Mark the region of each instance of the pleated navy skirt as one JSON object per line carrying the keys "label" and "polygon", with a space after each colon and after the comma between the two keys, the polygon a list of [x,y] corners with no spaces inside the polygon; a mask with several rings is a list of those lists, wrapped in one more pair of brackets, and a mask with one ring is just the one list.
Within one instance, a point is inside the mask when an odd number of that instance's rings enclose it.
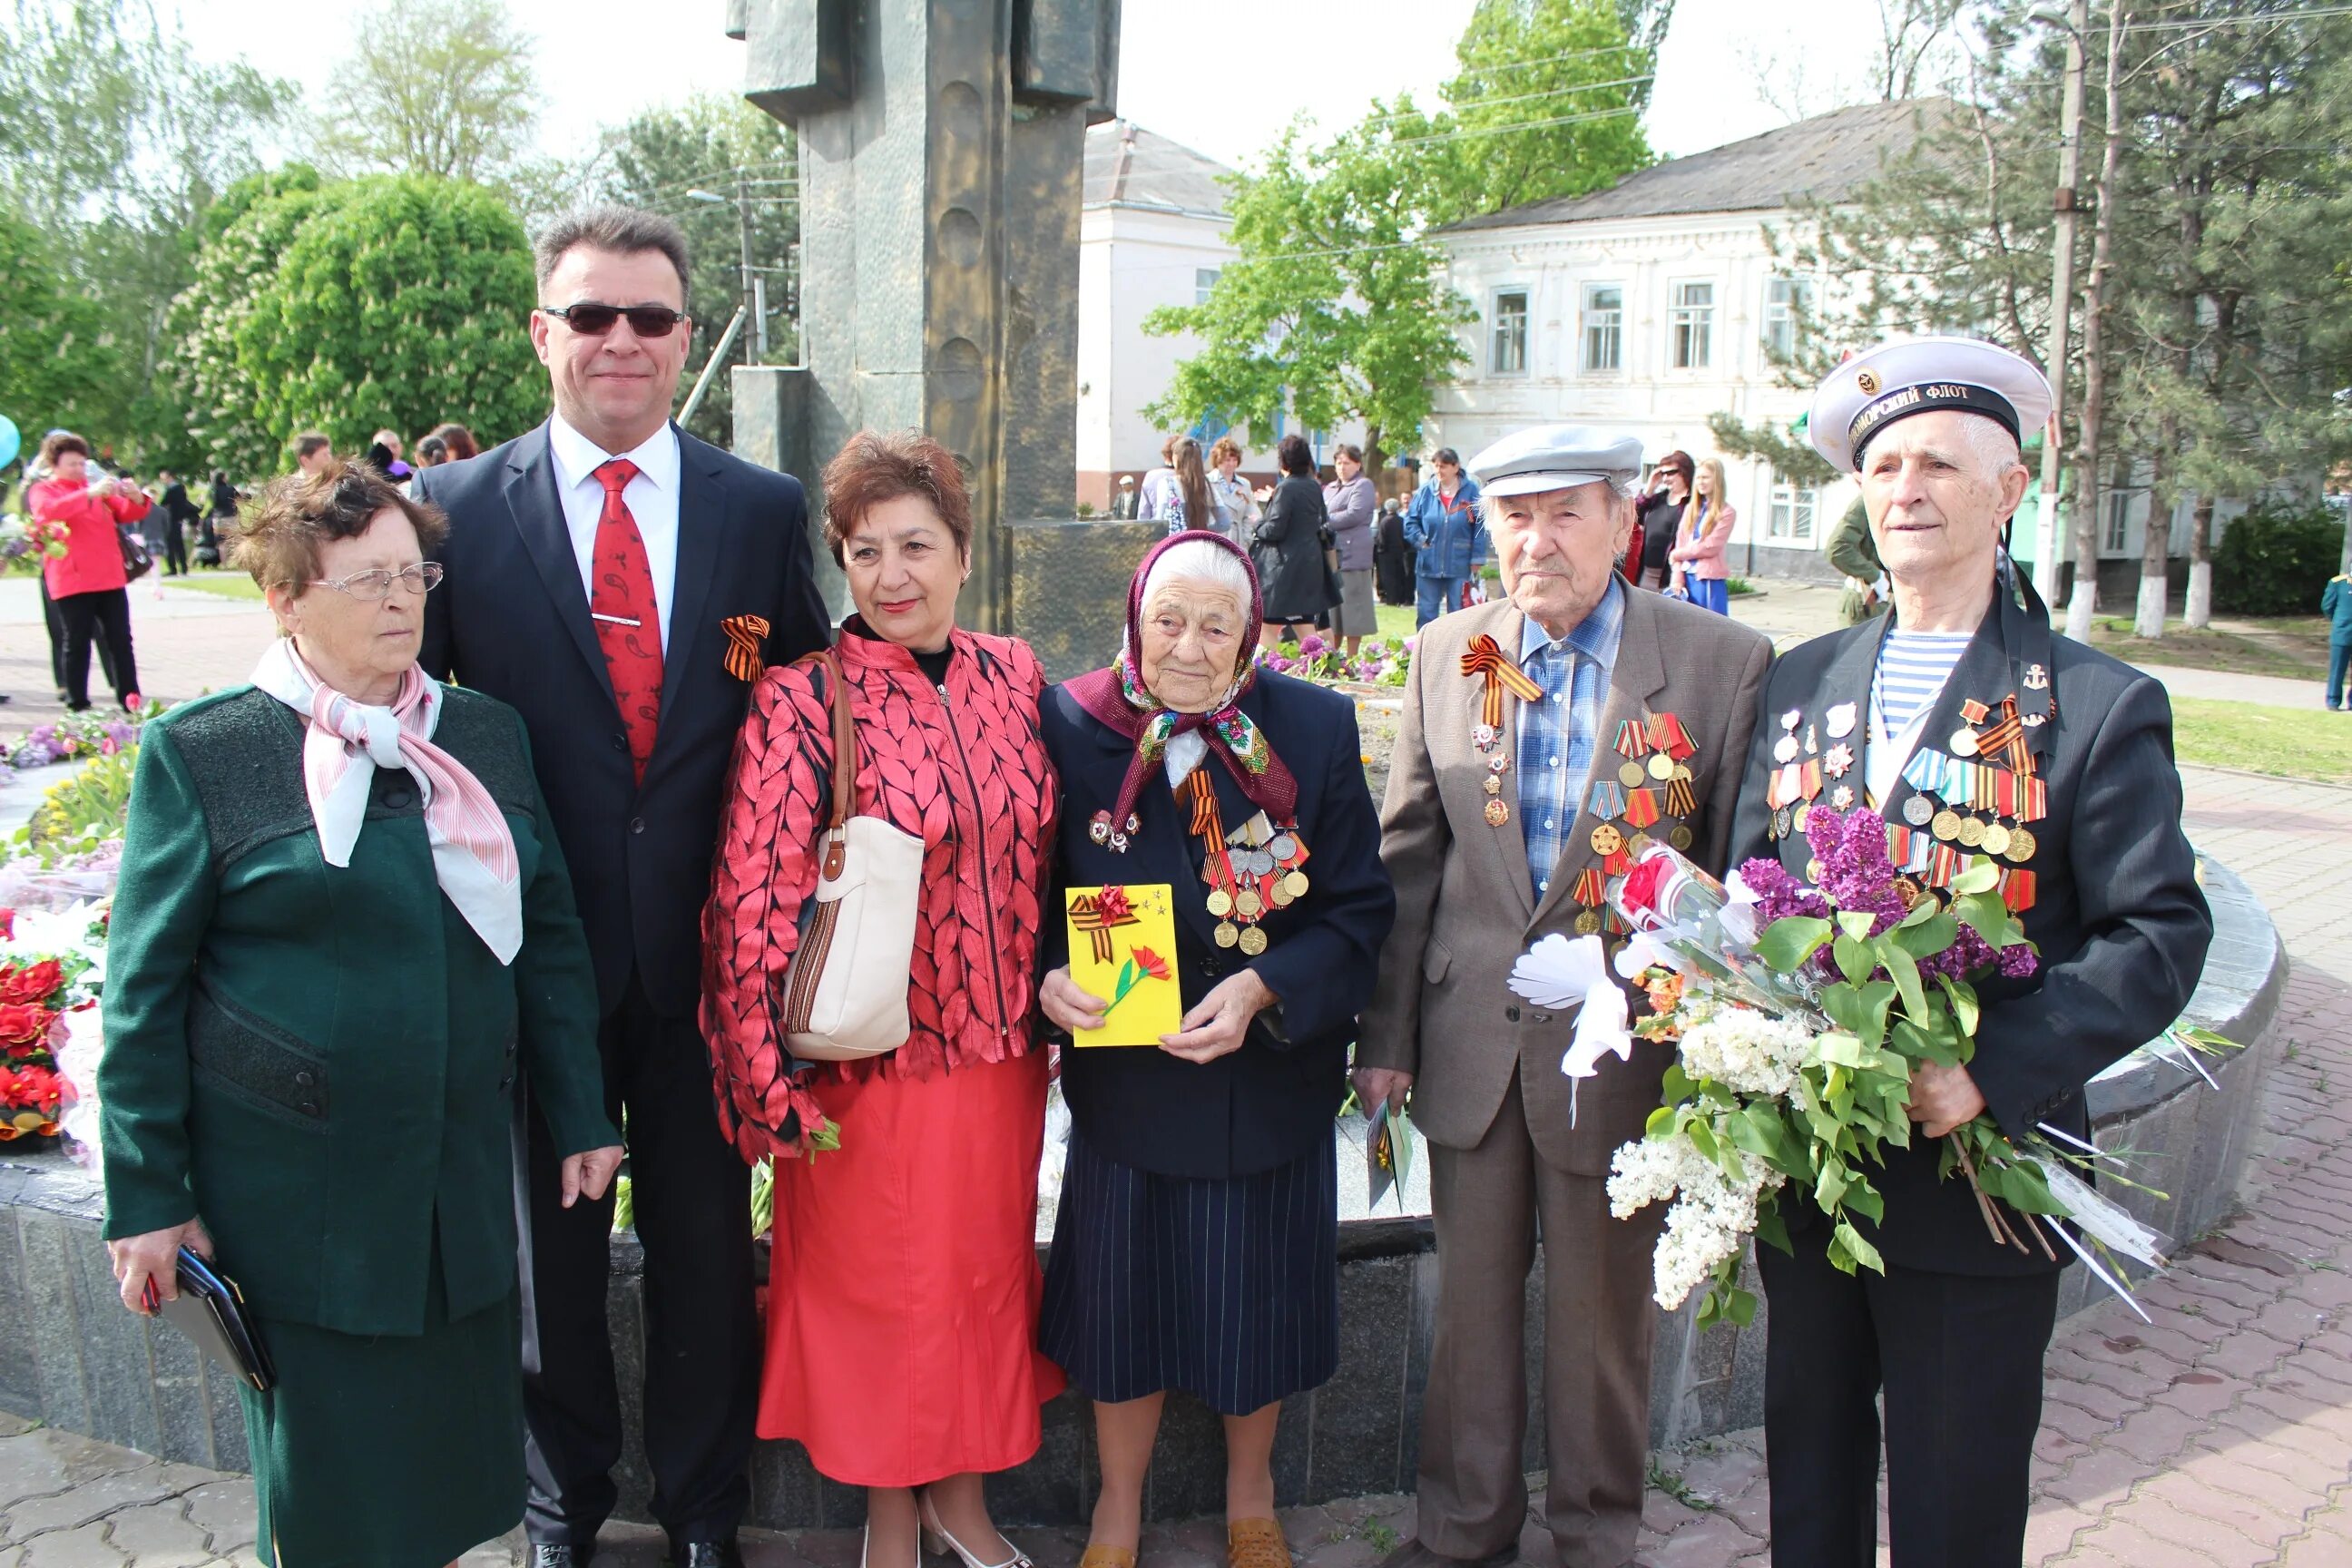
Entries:
{"label": "pleated navy skirt", "polygon": [[1040,1327],[1041,1347],[1092,1399],[1119,1403],[1170,1389],[1187,1390],[1223,1414],[1244,1415],[1328,1380],[1337,1368],[1339,1327],[1335,1153],[1328,1138],[1301,1158],[1266,1172],[1226,1179],[1180,1178],[1136,1170],[1097,1152],[1073,1129],[1045,1279]]}

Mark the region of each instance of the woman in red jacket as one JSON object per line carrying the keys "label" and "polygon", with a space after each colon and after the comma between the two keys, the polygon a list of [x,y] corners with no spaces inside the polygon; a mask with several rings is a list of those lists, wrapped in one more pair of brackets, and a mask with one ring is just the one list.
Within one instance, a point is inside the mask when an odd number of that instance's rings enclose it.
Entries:
{"label": "woman in red jacket", "polygon": [[65,632],[64,679],[69,709],[89,709],[88,679],[94,637],[104,637],[117,698],[126,708],[136,707],[139,690],[119,525],[143,519],[151,504],[142,491],[101,473],[93,479],[89,468],[89,447],[81,437],[59,430],[44,440],[39,458],[50,476],[28,487],[26,500],[37,529],[50,541],[63,541],[66,553],[45,560],[45,585],[62,619]]}
{"label": "woman in red jacket", "polygon": [[[1062,1389],[1062,1373],[1034,1351],[1041,1287],[1034,1235],[1049,1063],[1035,1037],[1034,959],[1058,796],[1038,728],[1041,668],[1026,644],[955,627],[957,593],[971,569],[971,506],[953,456],[928,436],[855,436],[824,470],[827,536],[856,605],[835,646],[857,732],[856,814],[878,816],[925,844],[906,1042],[888,1057],[795,1075],[782,1017],[802,910],[816,889],[834,751],[825,671],[813,660],[764,673],[740,739],[705,922],[705,1032],[712,1048],[720,1124],[747,1159],[773,1156],[774,1222],[759,1435],[800,1440],[821,1474],[868,1489],[867,1568],[913,1568],[921,1534],[972,1568],[1027,1563],[994,1530],[982,1492],[982,1475],[1023,1463],[1040,1446],[1040,1405]],[[802,1134],[821,1117],[839,1125],[839,1149],[806,1159]]]}

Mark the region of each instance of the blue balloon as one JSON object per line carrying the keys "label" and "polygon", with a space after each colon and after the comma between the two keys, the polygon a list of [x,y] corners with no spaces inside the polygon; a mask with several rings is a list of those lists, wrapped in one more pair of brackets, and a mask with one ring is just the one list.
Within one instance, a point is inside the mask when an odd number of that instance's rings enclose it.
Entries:
{"label": "blue balloon", "polygon": [[16,426],[5,416],[0,416],[0,468],[5,468],[16,459],[21,448],[21,435]]}

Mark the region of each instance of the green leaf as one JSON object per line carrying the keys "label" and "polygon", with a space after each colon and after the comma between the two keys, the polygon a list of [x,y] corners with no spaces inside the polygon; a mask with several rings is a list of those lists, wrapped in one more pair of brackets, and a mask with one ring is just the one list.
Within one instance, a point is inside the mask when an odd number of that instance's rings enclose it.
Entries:
{"label": "green leaf", "polygon": [[1877,955],[1884,963],[1900,995],[1906,1017],[1924,1021],[1928,1016],[1927,997],[1916,963],[1912,955],[1895,941],[1882,940],[1877,944]]}
{"label": "green leaf", "polygon": [[1862,941],[1847,935],[1841,935],[1835,939],[1832,951],[1835,963],[1849,984],[1859,985],[1866,982],[1876,966],[1871,948]]}
{"label": "green leaf", "polygon": [[1694,1097],[1698,1091],[1698,1082],[1689,1075],[1678,1058],[1667,1066],[1662,1078],[1661,1095],[1667,1105],[1672,1106]]}
{"label": "green leaf", "polygon": [[1955,899],[1954,909],[1958,917],[1995,949],[2007,945],[2011,917],[1998,895],[1993,893],[1976,893]]}
{"label": "green leaf", "polygon": [[1832,935],[1832,925],[1827,920],[1803,916],[1788,916],[1771,922],[1760,934],[1757,944],[1758,954],[1770,969],[1782,973],[1792,973],[1802,967]]}
{"label": "green leaf", "polygon": [[1884,1220],[1884,1199],[1874,1186],[1865,1179],[1856,1178],[1845,1193],[1844,1205],[1851,1211],[1867,1217],[1875,1224]]}
{"label": "green leaf", "polygon": [[1734,1289],[1727,1291],[1723,1314],[1735,1327],[1745,1328],[1752,1324],[1757,1312],[1758,1301],[1754,1294],[1743,1289]]}
{"label": "green leaf", "polygon": [[1915,959],[1925,959],[1949,947],[1958,933],[1958,920],[1948,910],[1938,910],[1924,903],[1909,919],[1883,940],[1890,940]]}
{"label": "green leaf", "polygon": [[1979,1007],[1973,987],[1964,981],[1958,981],[1948,976],[1938,975],[1937,979],[1950,1004],[1954,1024],[1960,1034],[1973,1038],[1979,1023]]}
{"label": "green leaf", "polygon": [[1949,885],[1956,895],[1979,895],[1996,889],[1999,884],[2000,868],[1990,858],[1970,857],[1961,873]]}
{"label": "green leaf", "polygon": [[1759,1242],[1774,1247],[1783,1253],[1793,1256],[1793,1248],[1789,1237],[1785,1218],[1779,1213],[1777,1194],[1772,1194],[1760,1202],[1754,1234]]}
{"label": "green leaf", "polygon": [[[1864,1060],[1867,1049],[1857,1037],[1841,1032],[1825,1032],[1817,1038],[1814,1049],[1817,1059],[1834,1068],[1850,1069],[1859,1068]],[[1830,1092],[1833,1093],[1843,1086],[1843,1079],[1838,1079],[1832,1083]]]}
{"label": "green leaf", "polygon": [[1838,927],[1844,935],[1858,941],[1867,940],[1871,935],[1877,918],[1874,914],[1863,911],[1841,911],[1835,917]]}
{"label": "green leaf", "polygon": [[1877,1249],[1849,1222],[1840,1221],[1836,1226],[1833,1235],[1833,1246],[1841,1247],[1857,1267],[1865,1268],[1881,1274],[1885,1274],[1885,1264]]}

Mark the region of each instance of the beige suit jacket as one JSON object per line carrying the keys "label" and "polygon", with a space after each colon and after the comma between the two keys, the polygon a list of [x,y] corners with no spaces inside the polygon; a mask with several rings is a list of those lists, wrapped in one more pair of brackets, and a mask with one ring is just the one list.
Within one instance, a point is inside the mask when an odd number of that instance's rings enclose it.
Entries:
{"label": "beige suit jacket", "polygon": [[[1507,986],[1515,960],[1547,933],[1574,933],[1577,874],[1601,860],[1591,845],[1590,779],[1577,798],[1575,822],[1541,906],[1535,900],[1517,804],[1517,759],[1500,796],[1513,810],[1501,826],[1486,821],[1485,760],[1473,744],[1484,680],[1462,674],[1461,658],[1470,638],[1486,632],[1516,661],[1525,628],[1521,612],[1507,600],[1443,616],[1422,629],[1384,805],[1382,857],[1397,891],[1397,920],[1382,952],[1374,1002],[1362,1017],[1357,1064],[1413,1072],[1413,1121],[1433,1142],[1464,1150],[1479,1144],[1517,1074],[1537,1149],[1546,1160],[1577,1175],[1605,1175],[1615,1147],[1639,1135],[1658,1098],[1671,1048],[1637,1041],[1631,1063],[1606,1057],[1598,1076],[1582,1083],[1571,1128],[1570,1082],[1559,1071],[1575,1016],[1527,1006]],[[1771,651],[1765,637],[1727,618],[1643,591],[1627,589],[1622,630],[1594,754],[1594,777],[1612,775],[1623,760],[1612,747],[1621,721],[1672,712],[1695,743],[1691,856],[1713,873],[1724,870],[1736,797]],[[1506,693],[1505,750],[1514,750],[1518,704]]]}

